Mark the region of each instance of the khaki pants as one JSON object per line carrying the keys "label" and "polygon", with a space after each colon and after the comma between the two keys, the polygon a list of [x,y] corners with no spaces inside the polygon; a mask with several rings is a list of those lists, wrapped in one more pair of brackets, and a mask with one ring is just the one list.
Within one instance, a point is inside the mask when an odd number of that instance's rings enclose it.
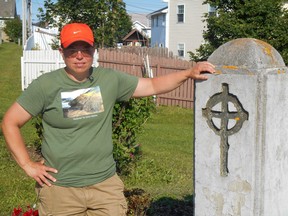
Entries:
{"label": "khaki pants", "polygon": [[47,185],[41,188],[36,186],[36,192],[39,196],[39,201],[38,208],[40,216],[109,216],[126,216],[127,206],[126,200],[123,193],[124,187],[123,183],[118,175],[114,175],[114,176],[100,183],[90,186],[80,188],[68,187],[62,187],[54,185],[49,188]]}

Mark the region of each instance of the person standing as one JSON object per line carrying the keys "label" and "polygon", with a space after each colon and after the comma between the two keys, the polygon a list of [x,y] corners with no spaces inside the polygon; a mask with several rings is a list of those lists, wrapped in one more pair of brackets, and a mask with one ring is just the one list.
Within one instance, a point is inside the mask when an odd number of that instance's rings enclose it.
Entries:
{"label": "person standing", "polygon": [[[65,62],[65,67],[43,75],[34,80],[5,113],[2,123],[2,130],[8,147],[17,163],[25,172],[29,176],[37,182],[36,191],[39,197],[39,215],[54,215],[58,216],[79,215],[116,216],[126,215],[127,205],[123,192],[124,184],[116,173],[116,166],[113,157],[112,130],[112,113],[115,102],[128,100],[132,97],[144,97],[168,92],[178,87],[188,79],[206,80],[207,76],[202,72],[215,73],[214,66],[208,62],[200,62],[190,69],[155,78],[141,78],[110,69],[92,67],[93,57],[95,50],[93,33],[89,26],[83,23],[70,23],[63,27],[60,34],[61,46],[59,50]],[[40,162],[33,161],[29,156],[19,129],[33,117],[42,114],[43,131],[42,153],[44,160]]]}

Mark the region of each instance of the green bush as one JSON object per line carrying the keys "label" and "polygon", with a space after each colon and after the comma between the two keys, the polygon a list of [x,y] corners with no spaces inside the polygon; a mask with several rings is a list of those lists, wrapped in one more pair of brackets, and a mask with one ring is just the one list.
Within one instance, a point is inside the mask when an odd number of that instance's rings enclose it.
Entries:
{"label": "green bush", "polygon": [[10,39],[11,41],[15,42],[19,41],[17,40],[22,37],[22,23],[19,17],[17,17],[17,18],[9,20],[8,19],[5,23],[4,31]]}
{"label": "green bush", "polygon": [[34,146],[36,150],[36,152],[41,152],[41,147],[43,136],[43,130],[42,119],[42,115],[38,115],[37,117],[32,118],[32,123],[36,130],[36,132],[38,139],[35,139],[34,142]]}
{"label": "green bush", "polygon": [[131,99],[127,102],[117,103],[114,108],[113,115],[113,142],[114,148],[113,155],[117,165],[117,172],[123,175],[128,174],[131,170],[131,163],[136,161],[140,157],[141,153],[140,149],[140,145],[136,143],[136,135],[141,132],[141,127],[149,117],[152,110],[156,107],[151,97],[145,97],[147,98],[135,99]]}
{"label": "green bush", "polygon": [[[131,163],[135,162],[139,158],[141,154],[140,147],[136,142],[136,135],[141,132],[141,127],[149,117],[151,113],[155,108],[155,104],[152,97],[146,97],[137,99],[132,98],[127,102],[116,103],[113,112],[113,118],[112,122],[113,126],[113,134],[112,134],[114,150],[113,151],[113,155],[116,162],[117,170],[118,173],[123,175],[128,174],[131,170]],[[41,144],[43,136],[43,132],[42,119],[40,115],[32,119],[38,138],[34,144],[37,150],[41,150]]]}

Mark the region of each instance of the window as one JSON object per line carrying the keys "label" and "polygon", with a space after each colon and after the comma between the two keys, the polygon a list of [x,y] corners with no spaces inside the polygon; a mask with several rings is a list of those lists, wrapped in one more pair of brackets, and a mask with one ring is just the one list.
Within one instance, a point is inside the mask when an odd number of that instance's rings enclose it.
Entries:
{"label": "window", "polygon": [[183,23],[184,21],[184,5],[178,5],[177,19],[178,23]]}
{"label": "window", "polygon": [[216,16],[216,8],[211,6],[208,4],[208,15],[211,16]]}
{"label": "window", "polygon": [[178,56],[180,57],[184,57],[184,44],[178,44]]}
{"label": "window", "polygon": [[161,22],[162,20],[162,26],[165,26],[165,14],[163,14],[161,20],[162,18]]}
{"label": "window", "polygon": [[158,27],[159,23],[159,17],[157,16],[153,18],[152,21],[152,27]]}
{"label": "window", "polygon": [[156,19],[156,27],[160,26],[159,25],[159,16],[157,16]]}

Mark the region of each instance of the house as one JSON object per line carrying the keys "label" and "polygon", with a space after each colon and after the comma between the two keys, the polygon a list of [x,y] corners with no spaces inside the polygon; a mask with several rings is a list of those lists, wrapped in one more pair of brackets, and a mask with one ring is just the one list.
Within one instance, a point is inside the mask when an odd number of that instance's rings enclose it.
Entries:
{"label": "house", "polygon": [[5,21],[11,19],[13,19],[17,17],[16,2],[15,0],[0,0],[0,42],[5,41],[9,41],[9,39],[3,30],[3,29],[5,26]]}
{"label": "house", "polygon": [[206,14],[214,10],[207,4],[203,4],[204,0],[190,1],[192,0],[168,0],[169,27],[168,40],[168,45],[169,51],[171,51],[176,55],[184,59],[189,60],[189,56],[187,52],[190,51],[195,52],[204,41],[203,36],[203,32],[205,29],[206,25],[203,21],[205,12]]}
{"label": "house", "polygon": [[167,25],[168,21],[168,17],[167,15],[168,11],[168,7],[165,7],[161,9],[153,12],[147,15],[147,16],[151,21],[151,47],[168,47],[168,41],[166,37],[167,34],[168,36],[169,25]]}
{"label": "house", "polygon": [[144,34],[138,30],[137,29],[133,29],[131,32],[126,35],[123,39],[123,45],[126,46],[135,46],[148,47],[149,45],[149,38]]}
{"label": "house", "polygon": [[122,40],[122,44],[119,44],[117,45],[121,47],[122,45],[127,46],[149,46],[150,42],[151,32],[151,28],[150,21],[146,16],[146,14],[129,14],[131,18],[132,22],[132,31],[127,34]]}
{"label": "house", "polygon": [[147,18],[147,14],[138,14],[134,13],[132,14],[128,14],[131,16],[132,24],[132,29],[136,29],[143,34],[145,34],[146,37],[151,38],[151,23],[149,19]]}
{"label": "house", "polygon": [[[204,41],[203,36],[203,32],[206,28],[206,24],[207,23],[203,22],[205,12],[215,16],[216,10],[208,4],[203,4],[204,0],[162,0],[168,3],[168,11],[166,21],[166,47],[176,55],[183,59],[190,60],[187,52],[191,51],[194,52],[197,50]],[[154,38],[154,28],[152,23],[152,34],[151,43],[153,46]],[[283,7],[288,10],[288,0],[284,0],[283,3]]]}
{"label": "house", "polygon": [[205,13],[215,12],[216,11],[207,4],[203,5],[204,0],[162,0],[168,3],[168,7],[166,7],[151,13],[147,16],[151,19],[152,24],[151,25],[151,46],[165,47],[169,49],[175,56],[178,56],[183,59],[190,60],[187,52],[191,51],[194,52],[199,48],[202,43],[204,43],[203,35],[206,25],[203,21]]}

